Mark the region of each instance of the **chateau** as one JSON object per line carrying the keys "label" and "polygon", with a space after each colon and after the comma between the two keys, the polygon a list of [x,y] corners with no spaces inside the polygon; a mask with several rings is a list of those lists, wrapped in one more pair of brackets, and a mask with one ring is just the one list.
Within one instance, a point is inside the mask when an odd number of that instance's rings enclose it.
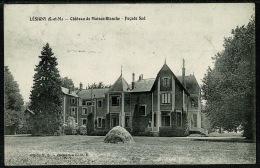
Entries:
{"label": "chateau", "polygon": [[88,122],[92,123],[93,130],[108,130],[113,127],[119,125],[125,128],[131,132],[135,129],[133,127],[135,120],[134,116],[138,112],[139,119],[146,118],[141,124],[145,126],[142,132],[146,133],[150,133],[156,136],[186,136],[193,132],[207,134],[207,131],[201,127],[201,107],[200,88],[194,75],[185,76],[184,59],[183,61],[182,76],[175,76],[175,75],[165,62],[155,78],[144,79],[142,74],[136,81],[134,72],[132,75],[132,82],[128,84],[121,73],[119,77],[110,88],[94,89],[84,89],[81,82],[79,89],[73,90],[62,88],[63,93],[63,123],[65,124],[69,116],[73,116],[80,127],[83,125],[89,126]]}

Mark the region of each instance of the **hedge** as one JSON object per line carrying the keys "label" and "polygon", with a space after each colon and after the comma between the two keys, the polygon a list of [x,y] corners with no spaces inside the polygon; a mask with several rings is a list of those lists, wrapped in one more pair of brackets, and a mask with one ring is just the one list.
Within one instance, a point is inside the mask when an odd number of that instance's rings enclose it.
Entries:
{"label": "hedge", "polygon": [[188,132],[186,128],[182,128],[166,127],[160,127],[159,130],[159,136],[162,137],[181,137],[188,136]]}

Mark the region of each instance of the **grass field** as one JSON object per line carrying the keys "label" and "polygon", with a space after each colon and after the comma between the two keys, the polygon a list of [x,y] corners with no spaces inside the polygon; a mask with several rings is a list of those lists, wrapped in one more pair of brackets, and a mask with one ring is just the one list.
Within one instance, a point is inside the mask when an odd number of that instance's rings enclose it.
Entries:
{"label": "grass field", "polygon": [[103,143],[104,137],[98,136],[70,136],[33,137],[11,136],[5,136],[5,165],[78,165],[85,165],[120,164],[174,164],[252,164],[256,162],[256,143],[229,142],[194,141],[194,138],[153,137],[133,137],[136,143],[130,144],[109,144]]}

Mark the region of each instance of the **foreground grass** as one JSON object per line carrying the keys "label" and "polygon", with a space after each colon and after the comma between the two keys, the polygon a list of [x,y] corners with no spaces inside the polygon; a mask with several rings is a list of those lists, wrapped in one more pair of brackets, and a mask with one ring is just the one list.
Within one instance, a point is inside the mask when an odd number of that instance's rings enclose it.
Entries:
{"label": "foreground grass", "polygon": [[54,136],[50,137],[5,137],[5,165],[65,165],[70,164],[74,165],[99,164],[166,164],[239,164],[256,163],[256,143],[226,142],[193,141],[193,139],[183,138],[161,137],[133,137],[136,143],[130,144],[111,144],[103,143],[104,137],[84,136]]}

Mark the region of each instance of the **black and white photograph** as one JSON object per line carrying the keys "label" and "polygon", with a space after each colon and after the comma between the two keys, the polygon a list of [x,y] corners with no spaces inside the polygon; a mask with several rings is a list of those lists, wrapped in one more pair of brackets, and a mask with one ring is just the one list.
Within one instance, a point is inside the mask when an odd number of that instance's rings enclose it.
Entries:
{"label": "black and white photograph", "polygon": [[162,3],[158,4],[148,3],[146,4],[4,4],[4,165],[9,166],[54,165],[170,165],[252,164],[256,164],[256,150],[255,49],[255,3]]}

